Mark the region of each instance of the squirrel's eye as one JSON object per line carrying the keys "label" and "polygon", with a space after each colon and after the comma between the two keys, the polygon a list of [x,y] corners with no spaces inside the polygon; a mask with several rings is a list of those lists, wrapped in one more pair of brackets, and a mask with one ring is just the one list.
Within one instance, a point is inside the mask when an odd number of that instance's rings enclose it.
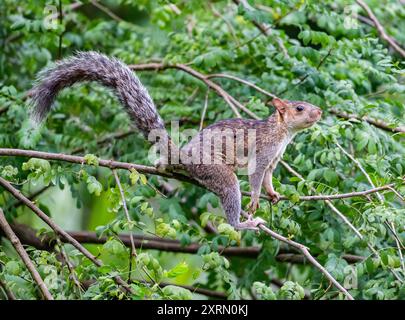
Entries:
{"label": "squirrel's eye", "polygon": [[296,110],[299,111],[303,111],[304,110],[304,106],[300,105],[296,107]]}

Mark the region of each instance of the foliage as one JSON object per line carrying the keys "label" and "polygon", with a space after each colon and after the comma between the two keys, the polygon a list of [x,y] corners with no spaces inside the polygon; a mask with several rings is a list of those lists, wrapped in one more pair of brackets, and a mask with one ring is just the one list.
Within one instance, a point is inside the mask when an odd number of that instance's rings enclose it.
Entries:
{"label": "foliage", "polygon": [[[44,125],[36,129],[29,123],[25,98],[38,72],[52,62],[80,50],[95,50],[118,57],[128,64],[144,63],[155,60],[171,63],[183,63],[204,74],[224,73],[237,76],[283,98],[309,101],[325,110],[322,121],[313,128],[298,135],[285,153],[284,160],[305,178],[305,183],[279,165],[273,179],[276,190],[290,199],[273,206],[263,200],[257,214],[267,220],[271,229],[305,245],[340,283],[344,283],[355,299],[403,299],[405,274],[395,239],[387,226],[395,226],[400,241],[405,244],[405,208],[397,194],[404,194],[403,177],[405,173],[403,134],[389,132],[362,120],[346,120],[328,112],[331,108],[380,120],[392,127],[404,126],[405,102],[404,70],[401,58],[380,39],[375,28],[349,16],[348,12],[364,13],[353,1],[273,0],[251,2],[255,9],[248,9],[231,1],[137,1],[109,0],[100,2],[121,19],[115,19],[86,1],[76,8],[69,7],[73,2],[62,0],[64,19],[57,19],[58,0],[22,1],[3,0],[0,4],[0,128],[0,148],[23,148],[70,154],[80,147],[86,163],[79,164],[13,157],[0,157],[0,176],[12,182],[27,196],[45,187],[51,188],[34,201],[52,217],[63,223],[74,219],[73,215],[61,213],[63,207],[74,205],[80,209],[79,229],[94,230],[108,241],[102,245],[88,245],[89,250],[100,258],[105,265],[96,267],[69,245],[56,245],[54,250],[47,251],[28,246],[27,250],[52,295],[58,299],[187,299],[203,297],[177,285],[187,284],[225,293],[229,299],[251,298],[252,293],[258,299],[304,299],[306,291],[313,299],[344,299],[313,265],[279,261],[276,256],[286,250],[278,241],[251,231],[237,232],[225,222],[216,196],[191,184],[169,181],[132,170],[118,172],[131,221],[127,220],[120,191],[110,170],[99,167],[99,159],[111,159],[147,165],[148,147],[137,132],[119,139],[105,138],[131,130],[130,121],[111,92],[95,84],[81,85],[65,91],[58,97],[55,108]],[[181,129],[198,128],[207,91],[204,83],[180,70],[170,69],[159,72],[138,72],[139,77],[149,90],[164,120],[181,120]],[[28,271],[8,241],[2,238],[0,244],[0,276],[19,299],[41,299],[40,294]],[[337,143],[355,157],[376,187],[395,182],[396,193],[384,190],[382,203],[375,194],[333,201],[334,206],[365,236],[360,240],[324,201],[299,201],[299,195],[346,193],[371,189],[370,183],[358,166],[337,147]],[[130,250],[117,236],[130,230],[179,241],[184,246],[194,242],[200,245],[197,254],[168,253],[155,250],[139,249],[135,258],[130,258]],[[369,4],[389,34],[405,47],[405,7],[395,0],[381,2],[370,0]],[[234,97],[263,119],[273,112],[266,104],[267,98],[252,88],[225,78],[211,78]],[[10,194],[0,189],[0,204],[10,221],[24,222],[40,229],[43,225],[32,219],[32,212],[22,206],[16,207]],[[210,91],[204,125],[235,116],[228,104],[214,92]],[[225,257],[221,249],[230,246],[260,246],[262,250],[255,260],[247,256]],[[130,278],[133,295],[125,294],[112,279],[117,273],[126,280]],[[75,286],[69,267],[60,258],[60,250],[67,255],[83,288]],[[270,36],[263,36],[254,23],[270,24]],[[364,260],[350,265],[345,259],[346,254],[362,256]],[[248,192],[247,177],[242,177],[241,188]],[[63,191],[63,200],[51,200]],[[370,247],[377,249],[378,256],[373,255]],[[208,232],[213,225],[219,233]],[[172,283],[162,288],[159,283]]]}

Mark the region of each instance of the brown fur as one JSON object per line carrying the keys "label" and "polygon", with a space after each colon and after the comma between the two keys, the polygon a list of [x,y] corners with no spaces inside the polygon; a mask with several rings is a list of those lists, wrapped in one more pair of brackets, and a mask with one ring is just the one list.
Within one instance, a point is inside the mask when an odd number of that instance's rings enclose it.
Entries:
{"label": "brown fur", "polygon": [[[287,145],[298,131],[309,127],[320,119],[321,113],[320,109],[308,103],[300,101],[286,101],[274,98],[273,103],[277,110],[272,116],[265,120],[232,119],[220,121],[204,129],[186,145],[181,150],[182,167],[194,178],[211,191],[218,195],[220,199],[229,223],[237,229],[255,229],[262,220],[257,219],[240,222],[241,208],[241,194],[238,180],[234,172],[237,168],[248,168],[254,163],[255,170],[249,173],[249,180],[252,193],[249,210],[252,214],[258,207],[260,191],[263,184],[266,191],[276,203],[279,196],[272,186],[272,173],[283,154]],[[165,132],[163,140],[169,143],[168,148],[178,152],[178,147],[173,144],[156,109],[154,104],[147,91],[133,72],[124,64],[118,60],[95,52],[82,52],[71,58],[63,60],[41,73],[37,85],[31,90],[30,95],[33,106],[32,117],[39,122],[43,120],[49,111],[59,91],[80,81],[96,81],[112,89],[136,125],[146,137],[153,129],[161,129]],[[219,145],[212,141],[204,141],[204,134],[212,130],[219,131],[214,136],[222,141]],[[235,138],[242,131],[243,149],[242,156],[237,151],[237,144]],[[209,164],[201,162],[205,156],[210,156],[214,162]],[[197,159],[190,161],[186,161],[188,155],[197,154]],[[249,138],[249,130],[255,132],[255,138],[251,142]],[[171,163],[169,158],[169,164],[176,168],[178,164]],[[252,156],[243,161],[250,151]]]}

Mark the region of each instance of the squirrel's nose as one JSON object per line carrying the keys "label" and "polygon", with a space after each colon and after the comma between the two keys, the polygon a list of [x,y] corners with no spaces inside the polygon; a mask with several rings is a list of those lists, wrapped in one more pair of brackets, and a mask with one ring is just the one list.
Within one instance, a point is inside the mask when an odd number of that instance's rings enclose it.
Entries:
{"label": "squirrel's nose", "polygon": [[320,117],[322,114],[322,110],[320,108],[316,108],[312,110],[310,114],[312,116],[310,117],[316,118]]}

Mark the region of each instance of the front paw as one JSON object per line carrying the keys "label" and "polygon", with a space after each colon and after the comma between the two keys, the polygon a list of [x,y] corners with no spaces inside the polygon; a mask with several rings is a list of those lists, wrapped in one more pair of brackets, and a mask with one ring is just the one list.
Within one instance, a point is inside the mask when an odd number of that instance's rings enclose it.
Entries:
{"label": "front paw", "polygon": [[155,164],[155,166],[158,172],[164,172],[168,171],[169,165],[166,163],[161,159],[157,159],[154,164]]}
{"label": "front paw", "polygon": [[278,192],[272,191],[274,192],[269,192],[267,193],[270,199],[272,204],[274,205],[274,204],[278,203],[278,202],[280,199],[280,194]]}
{"label": "front paw", "polygon": [[259,207],[259,199],[252,199],[248,205],[247,207],[247,211],[251,214],[254,214]]}

